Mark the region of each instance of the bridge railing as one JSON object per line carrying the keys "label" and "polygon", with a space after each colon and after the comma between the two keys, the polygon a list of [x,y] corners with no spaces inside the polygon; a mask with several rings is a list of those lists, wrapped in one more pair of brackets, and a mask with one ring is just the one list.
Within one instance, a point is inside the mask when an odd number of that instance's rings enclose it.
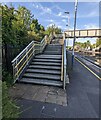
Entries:
{"label": "bridge railing", "polygon": [[36,42],[32,41],[18,56],[14,59],[12,61],[13,73],[14,83],[15,83],[17,79],[18,81],[20,77],[23,72],[28,65],[29,63],[33,57],[34,56],[37,54],[42,53],[44,49],[48,42],[49,43],[50,42],[52,37],[51,38],[51,34],[49,37],[45,36],[41,42]]}
{"label": "bridge railing", "polygon": [[[87,29],[83,30],[76,30],[75,33],[76,38],[80,38],[93,37],[101,37],[101,29]],[[68,30],[70,31],[65,31],[66,35],[66,38],[74,38],[74,30]]]}

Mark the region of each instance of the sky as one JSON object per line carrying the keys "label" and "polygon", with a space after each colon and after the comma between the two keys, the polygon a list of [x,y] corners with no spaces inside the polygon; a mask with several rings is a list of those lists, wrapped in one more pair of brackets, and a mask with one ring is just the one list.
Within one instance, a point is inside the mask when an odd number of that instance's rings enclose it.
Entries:
{"label": "sky", "polygon": [[[54,24],[60,28],[64,31],[68,29],[72,29],[74,28],[74,17],[75,3],[73,2],[13,2],[12,5],[17,9],[19,5],[22,6],[24,6],[31,11],[32,14],[34,14],[34,18],[38,19],[39,23],[43,25],[46,28],[51,25]],[[99,28],[99,2],[78,2],[77,14],[77,18],[76,29],[86,29]],[[90,41],[93,45],[94,42],[95,44],[96,38],[85,38],[81,39],[77,39],[76,41],[83,42],[90,40]],[[68,11],[69,13],[69,28],[65,25],[68,23],[68,15],[63,12]],[[69,40],[69,44],[71,47],[73,39]],[[3,3],[9,5],[11,4],[9,3]]]}

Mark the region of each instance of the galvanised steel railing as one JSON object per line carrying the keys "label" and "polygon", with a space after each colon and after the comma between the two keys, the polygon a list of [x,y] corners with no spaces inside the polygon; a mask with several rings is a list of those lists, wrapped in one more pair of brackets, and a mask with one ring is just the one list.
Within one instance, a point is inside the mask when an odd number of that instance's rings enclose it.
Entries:
{"label": "galvanised steel railing", "polygon": [[66,62],[67,64],[66,59],[66,40],[64,40],[63,53],[63,87],[65,90],[66,82],[66,64],[67,66]]}
{"label": "galvanised steel railing", "polygon": [[63,39],[62,52],[62,59],[61,72],[61,81],[63,81],[63,88],[65,91],[66,83],[66,68],[67,64],[66,59],[66,40]]}
{"label": "galvanised steel railing", "polygon": [[37,54],[42,53],[45,47],[49,42],[50,44],[51,38],[52,40],[52,35],[48,36],[50,37],[45,36],[41,42],[37,42],[37,43],[33,41],[19,54],[16,58],[12,60],[13,72],[14,84],[18,79],[19,81],[19,79],[25,68],[26,68],[33,57],[34,56]]}

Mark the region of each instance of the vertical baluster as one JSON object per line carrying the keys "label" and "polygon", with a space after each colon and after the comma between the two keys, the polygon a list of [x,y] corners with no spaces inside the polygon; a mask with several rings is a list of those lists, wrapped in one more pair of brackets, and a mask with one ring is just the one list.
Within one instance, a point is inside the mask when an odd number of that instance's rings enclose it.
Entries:
{"label": "vertical baluster", "polygon": [[[18,79],[18,65],[16,68],[17,77],[15,79],[19,80]],[[16,59],[16,64],[14,65],[17,65],[18,61],[18,59]]]}
{"label": "vertical baluster", "polygon": [[34,50],[35,50],[34,45],[34,40],[32,44],[33,48],[33,56],[35,55],[35,51]]}
{"label": "vertical baluster", "polygon": [[28,64],[28,48],[26,48],[26,54],[27,66]]}
{"label": "vertical baluster", "polygon": [[14,63],[12,64],[13,70],[13,76],[14,84],[16,80],[15,75],[15,70]]}

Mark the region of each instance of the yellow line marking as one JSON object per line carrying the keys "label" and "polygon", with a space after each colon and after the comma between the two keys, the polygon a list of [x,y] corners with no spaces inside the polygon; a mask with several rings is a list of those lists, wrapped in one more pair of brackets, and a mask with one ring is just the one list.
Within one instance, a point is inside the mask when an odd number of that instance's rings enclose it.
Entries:
{"label": "yellow line marking", "polygon": [[95,76],[100,80],[101,80],[101,78],[90,69],[79,60],[76,58],[75,59],[80,63],[87,69]]}

